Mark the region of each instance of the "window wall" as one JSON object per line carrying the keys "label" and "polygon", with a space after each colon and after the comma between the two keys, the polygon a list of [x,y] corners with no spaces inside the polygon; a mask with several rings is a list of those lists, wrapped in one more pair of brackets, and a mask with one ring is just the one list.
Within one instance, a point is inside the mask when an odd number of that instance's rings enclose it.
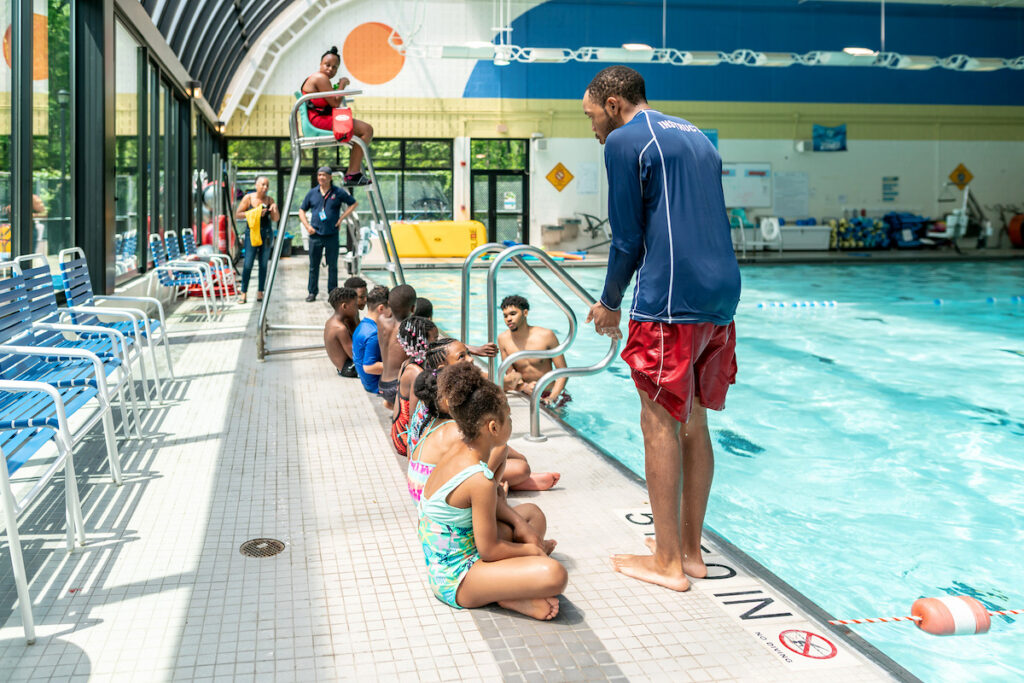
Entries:
{"label": "window wall", "polygon": [[144,83],[144,73],[140,73],[140,47],[129,31],[118,20],[115,25],[116,74],[115,79],[116,182],[115,189],[115,228],[114,247],[116,275],[118,279],[122,280],[137,274],[141,251],[139,236],[142,231],[139,207],[140,198],[145,198],[139,154],[141,108],[140,101],[140,82]]}
{"label": "window wall", "polygon": [[[74,245],[71,217],[71,156],[70,143],[71,87],[70,69],[71,55],[71,4],[60,0],[36,0],[33,4],[32,129],[32,206],[33,226],[31,243],[22,247],[22,253],[38,253],[48,256],[54,266],[60,250]],[[46,42],[39,41],[43,25],[45,29]]]}
{"label": "window wall", "polygon": [[[10,64],[5,61],[0,66],[0,260],[10,260],[12,252],[11,210],[12,200],[12,156],[11,152],[12,142],[12,74]],[[13,16],[11,0],[0,0],[0,26],[11,26]]]}
{"label": "window wall", "polygon": [[[370,145],[378,182],[389,218],[393,220],[451,220],[453,216],[453,144],[451,140],[399,140],[377,139]],[[292,160],[289,141],[281,139],[240,138],[228,141],[228,158],[238,171],[239,189],[249,192],[256,175],[266,175],[271,180],[270,192],[282,207],[290,178]],[[316,168],[326,164],[335,169],[335,183],[340,185],[341,175],[347,166],[348,150],[339,147],[306,151],[293,198],[292,215],[296,217],[299,203],[308,190],[316,184]],[[365,188],[354,188],[354,195],[360,202],[360,211],[369,216],[370,208]]]}
{"label": "window wall", "polygon": [[[198,123],[208,132],[204,143],[210,150],[218,143],[204,117],[214,115],[188,98],[192,81],[165,47],[147,45],[129,18],[134,10],[124,12],[108,3],[80,3],[69,0],[0,0],[0,28],[4,50],[0,56],[0,260],[36,252],[46,255],[55,269],[58,252],[71,246],[82,247],[88,257],[96,288],[107,289],[147,269],[147,238],[151,230],[158,234],[192,225],[192,132]],[[72,72],[77,58],[90,65],[106,63],[102,50],[113,50],[114,71],[94,70],[72,89]],[[79,25],[89,36],[77,42],[72,35]],[[114,34],[94,41],[110,25]],[[113,226],[104,223],[111,207],[114,215]],[[113,129],[114,140],[102,137]],[[113,160],[103,152],[113,148]]]}

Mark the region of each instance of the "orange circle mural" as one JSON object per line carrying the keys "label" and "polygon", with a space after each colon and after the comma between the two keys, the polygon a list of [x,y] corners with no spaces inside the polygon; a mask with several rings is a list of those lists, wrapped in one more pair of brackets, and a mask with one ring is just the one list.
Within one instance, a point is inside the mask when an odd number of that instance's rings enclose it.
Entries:
{"label": "orange circle mural", "polygon": [[[368,22],[355,27],[346,38],[342,50],[346,69],[353,78],[363,83],[374,85],[386,83],[398,75],[404,65],[405,57],[388,44],[388,39],[394,29],[386,25],[378,22]],[[396,34],[394,43],[401,44],[401,40]]]}
{"label": "orange circle mural", "polygon": [[[46,80],[48,76],[48,24],[46,15],[33,14],[33,57],[32,80]],[[3,37],[3,43],[2,47],[4,58],[8,66],[12,68],[12,26],[8,25]]]}

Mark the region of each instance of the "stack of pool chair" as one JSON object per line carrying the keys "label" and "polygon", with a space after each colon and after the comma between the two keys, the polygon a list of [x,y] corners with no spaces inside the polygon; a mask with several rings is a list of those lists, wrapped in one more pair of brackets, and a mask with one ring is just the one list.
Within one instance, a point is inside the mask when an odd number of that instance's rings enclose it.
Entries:
{"label": "stack of pool chair", "polygon": [[[73,460],[74,449],[97,424],[102,424],[111,476],[115,484],[121,485],[121,472],[111,408],[114,391],[121,399],[122,426],[128,434],[122,387],[132,384],[122,359],[123,339],[114,334],[47,322],[52,316],[53,291],[42,284],[47,278],[34,269],[32,293],[26,287],[26,280],[16,262],[0,263],[0,451],[4,463],[0,470],[0,495],[25,636],[30,645],[35,639],[34,622],[18,528],[18,516],[30,509],[46,515],[46,506],[32,506],[53,476],[64,470],[67,550],[72,551],[76,537],[80,544],[85,544],[85,530]],[[11,477],[30,461],[33,465],[22,472],[27,492],[17,499],[11,485]]]}
{"label": "stack of pool chair", "polygon": [[174,300],[183,295],[187,296],[193,287],[197,287],[202,295],[205,314],[209,321],[215,309],[223,310],[226,305],[226,300],[218,302],[212,271],[209,265],[200,262],[172,261],[167,257],[164,240],[156,233],[149,236],[150,254],[153,258],[154,268],[158,282],[165,287],[171,288]]}
{"label": "stack of pool chair", "polygon": [[885,249],[890,247],[889,231],[886,222],[865,217],[855,217],[851,219],[830,220],[829,224],[833,227],[830,242],[830,247],[838,249]]}
{"label": "stack of pool chair", "polygon": [[138,246],[137,231],[133,229],[123,234],[115,235],[115,271],[117,275],[121,275],[130,271],[137,267],[137,250]]}
{"label": "stack of pool chair", "polygon": [[[206,264],[211,268],[214,285],[223,297],[238,295],[238,289],[231,257],[225,254],[212,253],[208,254],[199,254],[195,240],[193,228],[183,228],[181,235],[181,252],[178,251],[177,237],[173,231],[166,231],[165,238],[168,258],[172,261],[197,262]],[[200,293],[191,291],[190,295]]]}
{"label": "stack of pool chair", "polygon": [[894,246],[901,248],[918,248],[923,246],[921,239],[925,232],[927,220],[921,216],[905,212],[890,212],[884,216],[884,220],[888,226],[889,234]]}
{"label": "stack of pool chair", "polygon": [[[117,330],[134,343],[137,352],[147,407],[150,405],[148,383],[142,353],[144,347],[148,350],[154,374],[155,391],[158,401],[163,395],[161,375],[156,355],[155,346],[158,341],[163,345],[169,379],[175,379],[169,348],[168,331],[162,303],[157,298],[116,295],[100,295],[94,294],[84,253],[80,248],[74,247],[61,251],[58,257],[63,281],[68,313],[73,322]],[[151,306],[157,310],[158,318],[153,318],[140,306],[145,307]],[[106,302],[113,302],[116,306],[107,306]]]}

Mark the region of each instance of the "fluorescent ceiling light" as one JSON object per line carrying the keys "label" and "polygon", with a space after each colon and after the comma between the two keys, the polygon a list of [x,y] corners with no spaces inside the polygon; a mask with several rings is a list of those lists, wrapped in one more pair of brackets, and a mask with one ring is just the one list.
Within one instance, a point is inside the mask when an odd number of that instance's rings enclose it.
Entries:
{"label": "fluorescent ceiling light", "polygon": [[653,51],[654,48],[649,45],[641,43],[624,43],[622,46],[623,49],[631,51]]}
{"label": "fluorescent ceiling light", "polygon": [[682,65],[707,66],[712,66],[720,64],[723,61],[721,53],[709,51],[697,51],[693,52],[683,52]]}
{"label": "fluorescent ceiling light", "polygon": [[563,63],[568,62],[571,58],[571,53],[567,55],[567,50],[560,48],[524,48],[523,53],[524,61],[532,63]]}
{"label": "fluorescent ceiling light", "polygon": [[1007,67],[1007,61],[1000,58],[976,58],[966,55],[960,54],[951,56],[941,60],[941,66],[947,69],[962,71],[975,71],[975,72],[1000,70]]}
{"label": "fluorescent ceiling light", "polygon": [[805,55],[804,64],[812,65],[831,66],[870,66],[875,64],[877,59],[877,54],[869,50],[864,54],[851,54],[848,48],[841,52],[825,51],[813,53],[813,57],[809,60],[805,59],[810,55]]}
{"label": "fluorescent ceiling light", "polygon": [[860,56],[873,56],[877,55],[877,52],[868,48],[858,47],[847,47],[843,49],[843,52],[849,55],[857,57]]}
{"label": "fluorescent ceiling light", "polygon": [[969,71],[993,71],[1002,69],[1006,67],[1005,59],[997,58],[968,58],[964,64],[963,69]]}
{"label": "fluorescent ceiling light", "polygon": [[781,67],[793,65],[796,61],[792,53],[775,53],[769,52],[767,53],[756,53],[754,65],[758,66]]}
{"label": "fluorescent ceiling light", "polygon": [[939,61],[937,57],[929,57],[922,55],[899,55],[892,67],[896,69],[907,69],[911,71],[926,71],[929,69],[933,69],[939,65]]}
{"label": "fluorescent ceiling light", "polygon": [[623,48],[581,48],[580,52],[585,52],[589,61],[612,62],[650,62],[653,57],[653,51],[643,51],[631,50]]}
{"label": "fluorescent ceiling light", "polygon": [[489,41],[468,41],[462,44],[463,46],[471,48],[482,48],[491,47],[494,45]]}
{"label": "fluorescent ceiling light", "polygon": [[495,46],[487,42],[486,46],[472,47],[464,45],[451,45],[441,46],[441,58],[472,59],[482,59],[489,60],[495,55]]}

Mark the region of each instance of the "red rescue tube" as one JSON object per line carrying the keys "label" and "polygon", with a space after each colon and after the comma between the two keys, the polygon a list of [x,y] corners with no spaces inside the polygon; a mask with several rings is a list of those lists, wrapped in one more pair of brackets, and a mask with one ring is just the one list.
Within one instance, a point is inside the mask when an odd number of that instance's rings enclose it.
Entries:
{"label": "red rescue tube", "polygon": [[917,625],[923,630],[934,635],[956,635],[985,633],[990,629],[991,619],[987,609],[977,600],[968,596],[961,595],[930,598],[921,598],[914,602],[911,611],[913,616],[918,618]]}

